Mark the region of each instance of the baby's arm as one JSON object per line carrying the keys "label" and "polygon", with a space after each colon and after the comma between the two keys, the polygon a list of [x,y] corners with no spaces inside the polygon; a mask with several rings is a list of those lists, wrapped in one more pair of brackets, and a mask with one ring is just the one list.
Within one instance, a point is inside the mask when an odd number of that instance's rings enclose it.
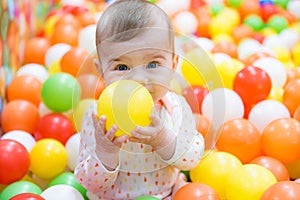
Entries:
{"label": "baby's arm", "polygon": [[[103,165],[96,152],[98,141],[96,145],[95,135],[95,131],[94,124],[92,119],[93,115],[93,110],[94,106],[91,106],[85,114],[82,125],[81,138],[79,157],[77,161],[77,165],[75,169],[74,173],[78,181],[89,191],[96,193],[103,191],[107,188],[112,186],[117,178],[118,172],[118,163],[114,170]],[[117,163],[118,161],[112,161]]]}

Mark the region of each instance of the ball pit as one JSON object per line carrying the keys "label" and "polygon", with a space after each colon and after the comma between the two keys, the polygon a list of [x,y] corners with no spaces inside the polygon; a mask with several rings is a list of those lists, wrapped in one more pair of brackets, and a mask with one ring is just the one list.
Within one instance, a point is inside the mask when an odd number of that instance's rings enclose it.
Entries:
{"label": "ball pit", "polygon": [[[300,0],[208,0],[204,1],[190,0],[157,0],[152,2],[163,8],[170,17],[174,25],[181,61],[176,72],[181,78],[175,79],[172,89],[185,97],[196,117],[198,131],[204,136],[207,150],[198,166],[188,172],[192,181],[177,192],[173,199],[202,197],[207,194],[210,199],[222,199],[231,200],[300,199],[299,184],[296,180],[300,178],[300,51]],[[85,110],[98,99],[104,89],[105,85],[93,63],[93,59],[98,57],[95,53],[95,25],[102,12],[109,5],[110,1],[76,0],[56,0],[42,4],[38,1],[33,4],[21,1],[14,4],[2,3],[0,17],[1,21],[0,58],[0,123],[1,129],[0,150],[0,199],[54,200],[59,198],[80,200],[87,199],[84,188],[77,183],[73,175],[79,150],[81,123]],[[156,199],[156,197],[144,196],[136,199]],[[17,156],[17,148],[22,156]],[[32,10],[40,10],[35,14]]]}

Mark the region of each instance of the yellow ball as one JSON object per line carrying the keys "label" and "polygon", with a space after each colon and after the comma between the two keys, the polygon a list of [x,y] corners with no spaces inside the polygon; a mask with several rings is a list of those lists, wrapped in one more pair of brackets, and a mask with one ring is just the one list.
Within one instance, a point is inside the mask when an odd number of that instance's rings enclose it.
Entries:
{"label": "yellow ball", "polygon": [[94,99],[84,99],[80,101],[76,107],[73,112],[72,118],[73,122],[73,124],[77,132],[80,132],[81,130],[82,124],[82,120],[84,115],[86,111],[95,101]]}
{"label": "yellow ball", "polygon": [[220,63],[217,67],[217,71],[218,70],[222,78],[224,85],[225,89],[226,88],[232,89],[234,80],[238,72],[244,68],[245,66],[242,62],[236,59],[231,59],[223,61],[221,64]]}
{"label": "yellow ball", "polygon": [[241,161],[233,155],[225,152],[211,152],[206,155],[194,169],[190,170],[190,177],[193,182],[197,182],[206,184],[210,186],[217,192],[221,199],[226,199],[225,196],[226,196],[225,191],[228,176],[242,165]]}
{"label": "yellow ball", "polygon": [[107,121],[106,127],[108,131],[114,123],[117,125],[119,129],[116,134],[116,136],[121,136],[125,134],[131,135],[131,131],[133,131],[136,126],[147,126],[151,123],[150,118],[150,114],[152,113],[154,104],[151,94],[149,93],[147,89],[137,82],[130,80],[121,80],[113,83],[106,87],[101,94],[98,103],[98,116],[106,115]]}
{"label": "yellow ball", "polygon": [[61,72],[60,63],[60,59],[55,61],[48,67],[48,71],[49,75],[51,75]]}
{"label": "yellow ball", "polygon": [[259,200],[262,195],[264,191],[277,182],[275,176],[266,168],[260,165],[254,164],[245,164],[237,169],[229,176],[227,185],[226,189],[226,193],[227,199],[234,200]]}
{"label": "yellow ball", "polygon": [[43,139],[36,142],[36,143],[33,147],[30,153],[30,157],[31,163],[30,168],[33,173],[34,174],[40,178],[45,179],[51,179],[58,175],[64,171],[67,165],[67,153],[63,144],[62,144],[58,141],[54,139]]}
{"label": "yellow ball", "polygon": [[292,54],[293,60],[296,66],[300,66],[300,42],[298,42],[294,47],[292,50]]}
{"label": "yellow ball", "polygon": [[59,18],[60,17],[56,15],[52,15],[52,16],[48,18],[45,22],[44,28],[45,34],[48,38],[49,37],[52,35],[55,28],[55,25]]}
{"label": "yellow ball", "polygon": [[277,47],[273,47],[273,50],[275,53],[276,58],[280,61],[284,63],[288,62],[288,60],[289,62],[291,58],[291,54],[288,48],[284,47],[275,46]]}
{"label": "yellow ball", "polygon": [[267,98],[269,100],[276,100],[282,103],[283,101],[283,97],[284,89],[281,87],[274,87],[276,86],[272,87],[272,88]]}

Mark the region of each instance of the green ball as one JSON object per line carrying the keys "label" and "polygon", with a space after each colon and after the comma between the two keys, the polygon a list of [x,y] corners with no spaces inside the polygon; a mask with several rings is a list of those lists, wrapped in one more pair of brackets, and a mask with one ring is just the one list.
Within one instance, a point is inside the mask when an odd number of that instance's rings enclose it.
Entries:
{"label": "green ball", "polygon": [[219,13],[224,9],[224,5],[220,3],[216,3],[211,5],[210,4],[210,9],[211,13],[215,16]]}
{"label": "green ball", "polygon": [[287,3],[288,5],[289,0],[274,0],[275,5],[278,6],[279,6],[285,9],[287,8]]}
{"label": "green ball", "polygon": [[278,33],[280,33],[280,32],[288,27],[288,21],[283,17],[278,15],[275,15],[271,16],[267,22],[267,26],[273,29]]}
{"label": "green ball", "polygon": [[56,74],[50,76],[43,84],[41,92],[42,100],[46,107],[55,112],[64,112],[69,110],[75,107],[80,100],[81,90],[79,82],[71,75],[67,73],[56,73]]}
{"label": "green ball", "polygon": [[160,199],[152,196],[141,196],[143,197],[139,197],[134,200],[158,200]]}
{"label": "green ball", "polygon": [[257,32],[263,29],[265,25],[263,20],[260,16],[256,15],[250,15],[246,17],[243,22],[244,24],[250,27],[256,32]]}
{"label": "green ball", "polygon": [[235,8],[239,8],[243,0],[228,0],[228,5],[231,7]]}
{"label": "green ball", "polygon": [[8,200],[12,197],[22,193],[31,193],[40,195],[42,192],[41,188],[35,184],[31,182],[27,181],[17,181],[7,186],[2,192],[0,196],[0,199],[3,200]]}
{"label": "green ball", "polygon": [[78,182],[75,177],[73,173],[69,172],[65,172],[57,176],[53,179],[52,179],[48,185],[48,187],[50,187],[56,185],[62,184],[71,186],[75,188],[75,189],[79,191],[84,198],[84,199],[88,200],[87,196],[86,195],[87,190],[80,184]]}

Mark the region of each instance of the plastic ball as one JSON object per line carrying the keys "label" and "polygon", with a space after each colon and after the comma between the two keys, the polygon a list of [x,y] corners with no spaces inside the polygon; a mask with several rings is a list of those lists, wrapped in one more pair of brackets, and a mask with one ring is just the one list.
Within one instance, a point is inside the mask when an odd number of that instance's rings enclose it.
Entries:
{"label": "plastic ball", "polygon": [[248,118],[252,124],[253,123],[260,132],[262,133],[266,126],[271,122],[278,119],[283,118],[290,118],[290,114],[287,108],[281,103],[277,101],[273,100],[264,100],[254,105],[252,109],[250,111],[248,117]]}
{"label": "plastic ball", "polygon": [[300,6],[300,2],[298,1],[289,1],[287,4],[287,10],[291,13],[297,17],[297,19],[300,19],[300,12],[299,14]]}
{"label": "plastic ball", "polygon": [[212,37],[216,37],[219,34],[226,34],[230,35],[232,32],[234,27],[230,22],[229,24],[227,19],[223,17],[218,17],[218,16],[214,18],[213,18],[208,26],[209,32]]}
{"label": "plastic ball", "polygon": [[83,197],[87,198],[86,195],[87,190],[81,185],[78,182],[75,177],[73,173],[69,172],[64,172],[52,179],[48,185],[48,189],[49,188],[56,185],[67,185],[71,186],[77,190],[79,192],[80,192]]}
{"label": "plastic ball", "polygon": [[246,17],[243,22],[244,24],[250,27],[256,32],[257,32],[263,29],[265,25],[263,20],[260,16],[256,15],[250,15]]}
{"label": "plastic ball", "polygon": [[203,115],[207,117],[210,121],[213,128],[216,130],[222,126],[224,122],[236,118],[242,118],[244,115],[244,106],[242,101],[240,97],[235,91],[225,88],[219,88],[209,92],[204,98],[202,104],[202,111]]}
{"label": "plastic ball", "polygon": [[16,76],[29,75],[36,77],[42,84],[47,78],[48,78],[49,74],[46,68],[42,65],[41,64],[29,63],[30,64],[26,64],[20,67],[16,73]]}
{"label": "plastic ball", "polygon": [[17,130],[13,130],[15,131],[11,131],[7,132],[3,135],[2,135],[1,139],[10,139],[18,142],[24,146],[28,152],[29,153],[35,144],[36,142],[33,136],[29,133],[25,131]]}
{"label": "plastic ball", "polygon": [[33,134],[35,130],[36,126],[37,123],[39,119],[39,115],[38,110],[36,106],[30,102],[23,100],[13,100],[15,101],[8,102],[4,107],[2,111],[1,122],[2,128],[4,132],[7,132],[15,130],[22,130],[30,133]]}
{"label": "plastic ball", "polygon": [[242,60],[254,53],[257,53],[261,47],[261,44],[257,41],[253,39],[247,38],[246,38],[239,43],[238,48],[238,56],[240,60]]}
{"label": "plastic ball", "polygon": [[80,192],[70,185],[61,184],[59,185],[55,185],[48,188],[41,193],[41,196],[46,199],[49,200],[65,199],[80,200],[84,200],[84,199]]}
{"label": "plastic ball", "polygon": [[278,33],[279,33],[283,30],[288,27],[288,21],[283,17],[279,15],[274,15],[270,17],[267,22],[267,26],[271,27],[273,29]]}
{"label": "plastic ball", "polygon": [[16,195],[9,199],[12,200],[45,200],[44,198],[37,194],[29,193],[23,193]]}
{"label": "plastic ball", "polygon": [[44,64],[45,55],[47,51],[50,46],[50,42],[45,38],[41,37],[34,37],[25,42],[24,53],[24,61],[25,63],[29,63]]}
{"label": "plastic ball", "polygon": [[280,61],[274,58],[268,57],[264,58],[262,58],[258,60],[253,63],[253,66],[260,68],[267,72],[271,79],[272,85],[273,86],[281,87],[284,86],[285,83],[287,78],[287,74],[284,66]]}
{"label": "plastic ball", "polygon": [[233,37],[237,43],[238,43],[244,39],[247,38],[251,38],[254,34],[254,32],[252,28],[244,24],[240,24],[242,25],[237,26],[234,28],[232,33]]}
{"label": "plastic ball", "polygon": [[237,58],[237,47],[234,43],[230,42],[222,41],[224,42],[220,42],[215,45],[211,51],[211,53],[215,53],[220,52],[227,54],[231,57],[233,58]]}
{"label": "plastic ball", "polygon": [[175,30],[182,34],[192,34],[196,32],[198,23],[197,20],[196,16],[191,12],[187,11],[183,11],[175,15],[173,20]]}
{"label": "plastic ball", "polygon": [[61,24],[63,25],[56,26],[50,38],[50,42],[52,45],[60,43],[63,43],[68,44],[72,46],[77,46],[79,34],[79,29],[70,24]]}
{"label": "plastic ball", "polygon": [[104,115],[107,117],[107,121],[106,126],[108,131],[114,123],[119,127],[116,135],[119,136],[126,134],[130,134],[130,132],[134,130],[137,125],[142,126],[148,126],[150,123],[150,119],[149,117],[153,110],[154,103],[150,93],[149,93],[147,89],[137,82],[129,80],[121,80],[112,83],[103,90],[98,101],[98,115],[100,116]]}
{"label": "plastic ball", "polygon": [[39,79],[31,75],[24,75],[20,76],[15,76],[10,83],[7,88],[7,93],[8,101],[17,100],[26,100],[38,106],[41,100],[41,95],[40,95],[42,87],[42,84]]}
{"label": "plastic ball", "polygon": [[[219,132],[219,136],[217,141],[216,146],[219,151],[224,151],[232,154],[238,158],[242,163],[246,163],[250,161],[261,154],[262,150],[262,145],[261,134],[257,129],[252,123],[245,119],[235,119],[226,121]],[[248,150],[251,149],[251,151]]]}
{"label": "plastic ball", "polygon": [[267,98],[267,100],[275,100],[280,102],[281,104],[283,101],[283,97],[284,89],[281,87],[272,87],[272,88]]}
{"label": "plastic ball", "polygon": [[71,49],[71,46],[69,44],[63,43],[57,43],[59,44],[55,44],[49,47],[47,51],[46,51],[44,63],[46,67],[50,67],[52,64],[54,62],[61,59],[61,58],[65,53]]}
{"label": "plastic ball", "polygon": [[160,200],[158,198],[151,196],[142,196],[140,197],[134,199],[136,200]]}
{"label": "plastic ball", "polygon": [[218,195],[211,187],[205,184],[197,183],[188,183],[179,189],[175,194],[173,198],[173,200],[192,199],[203,199],[216,200],[220,200],[219,196]]}
{"label": "plastic ball", "polygon": [[222,62],[230,60],[231,58],[228,54],[222,53],[214,53],[213,56],[215,65],[217,66],[221,64]]}
{"label": "plastic ball", "polygon": [[73,47],[63,55],[60,61],[60,67],[62,72],[68,73],[74,76],[75,77],[77,76],[79,71],[83,64],[87,59],[89,55],[89,52],[86,50],[82,48],[77,47]]}
{"label": "plastic ball", "polygon": [[295,46],[299,40],[300,38],[300,36],[296,29],[291,28],[287,28],[283,30],[282,30],[279,35],[284,44],[284,48],[285,46],[288,50],[292,50]]}
{"label": "plastic ball", "polygon": [[229,6],[235,8],[239,8],[242,2],[242,0],[228,0],[226,1]]}
{"label": "plastic ball", "polygon": [[196,119],[197,125],[197,130],[204,138],[210,133],[210,129],[211,125],[209,120],[204,115],[198,114],[196,118],[197,120]]}
{"label": "plastic ball", "polygon": [[268,57],[273,57],[273,55],[267,52],[257,52],[253,53],[249,55],[244,59],[243,58],[243,62],[244,62],[246,66],[250,66],[254,64],[253,63],[261,58]]}
{"label": "plastic ball", "polygon": [[96,50],[95,39],[96,25],[93,24],[85,27],[81,29],[80,29],[78,37],[78,47],[88,50],[90,52],[94,51]]}
{"label": "plastic ball", "polygon": [[296,109],[293,115],[293,118],[299,121],[300,121],[300,104]]}
{"label": "plastic ball", "polygon": [[80,101],[76,107],[73,112],[73,124],[75,129],[79,132],[81,131],[83,117],[87,109],[95,103],[95,100],[93,99],[84,99]]}
{"label": "plastic ball", "polygon": [[239,8],[238,9],[239,12],[242,18],[245,18],[250,15],[254,15],[261,16],[262,12],[261,11],[261,7],[259,3],[259,1],[247,0],[243,0]]}
{"label": "plastic ball", "polygon": [[254,159],[249,162],[251,164],[257,164],[262,166],[266,168],[271,171],[276,178],[278,182],[281,181],[285,181],[290,180],[290,178],[289,173],[287,168],[283,163],[276,159],[272,157],[266,156],[260,156]]}
{"label": "plastic ball", "polygon": [[226,196],[225,191],[227,183],[227,180],[232,172],[235,172],[242,164],[239,159],[231,154],[224,152],[209,152],[200,162],[196,167],[190,170],[190,177],[192,182],[196,182],[209,185],[211,187],[215,190],[221,199],[224,199]]}
{"label": "plastic ball", "polygon": [[296,200],[300,199],[300,184],[296,182],[292,181],[282,181],[277,183],[276,183],[268,188],[263,194],[260,200],[285,200],[287,199],[292,200]]}
{"label": "plastic ball", "polygon": [[260,199],[265,190],[269,188],[269,187],[277,182],[275,176],[266,168],[259,165],[253,164],[246,164],[241,166],[229,175],[226,190],[226,195],[227,199],[236,200],[241,200],[239,199],[248,200]]}
{"label": "plastic ball", "polygon": [[[65,13],[61,15],[57,21],[56,21],[54,29],[55,28],[59,26],[70,25],[74,26],[74,28],[79,29],[81,28],[81,25],[77,19],[73,14]],[[54,31],[55,33],[55,30]]]}
{"label": "plastic ball", "polygon": [[292,50],[292,52],[293,62],[296,64],[294,65],[299,65],[300,67],[300,42],[296,44]]}
{"label": "plastic ball", "polygon": [[104,80],[100,77],[93,74],[82,74],[77,77],[77,79],[81,87],[81,99],[85,99],[89,98],[98,99],[102,91],[104,90],[105,86]]}
{"label": "plastic ball", "polygon": [[30,161],[29,154],[25,147],[20,143],[14,140],[8,139],[1,139],[0,142],[0,184],[9,184],[19,180],[23,178],[28,171],[29,169]]}
{"label": "plastic ball", "polygon": [[30,153],[30,162],[31,160],[30,168],[33,173],[39,177],[43,179],[51,179],[55,177],[64,171],[67,165],[67,153],[64,146],[59,142],[57,140],[51,139],[43,139],[38,141],[32,149]]}
{"label": "plastic ball", "polygon": [[[42,192],[41,188],[35,184],[31,182],[27,181],[17,181],[7,186],[2,192],[0,196],[2,200],[7,199],[11,199],[15,196],[19,194],[26,193],[30,193],[40,195]],[[32,200],[31,198],[30,200]]]}
{"label": "plastic ball", "polygon": [[60,72],[50,76],[44,83],[42,87],[41,94],[43,103],[50,109],[53,111],[58,112],[63,112],[67,111],[76,106],[80,99],[81,91],[81,90],[80,86],[78,82],[72,75],[65,73]]}
{"label": "plastic ball", "polygon": [[77,14],[76,13],[76,17],[82,28],[83,27],[87,27],[85,26],[96,24],[96,22],[95,18],[91,12],[85,11],[86,12],[81,12]]}
{"label": "plastic ball", "polygon": [[290,163],[286,163],[285,165],[287,168],[291,179],[299,179],[300,177],[300,159],[298,159],[295,161]]}
{"label": "plastic ball", "polygon": [[201,113],[202,102],[204,98],[209,92],[205,87],[199,86],[190,86],[188,87],[187,87],[182,90],[182,94],[185,98],[187,102],[190,106],[192,110],[193,113]]}
{"label": "plastic ball", "polygon": [[37,124],[36,129],[34,135],[37,141],[38,140],[45,138],[51,138],[56,140],[62,143],[63,144],[67,143],[66,142],[74,133],[73,127],[71,122],[69,118],[68,118],[62,114],[58,113],[51,113],[40,118]]}
{"label": "plastic ball", "polygon": [[281,46],[282,47],[277,46],[275,48],[274,46],[272,50],[275,52],[275,56],[280,62],[285,63],[289,62],[291,59],[291,54],[288,48]]}
{"label": "plastic ball", "polygon": [[299,104],[300,106],[300,95],[298,91],[299,91],[300,87],[300,79],[294,79],[296,80],[292,80],[285,86],[283,96],[283,103],[288,109],[291,114],[292,115],[293,115],[298,106]]}
{"label": "plastic ball", "polygon": [[273,157],[284,163],[289,163],[295,161],[300,158],[300,122],[292,118],[282,118],[271,122],[267,125],[263,131],[262,137],[263,145],[263,150],[265,155]]}
{"label": "plastic ball", "polygon": [[261,8],[261,11],[262,17],[264,21],[268,21],[268,19],[269,19],[273,16],[277,14],[278,14],[278,10],[277,6],[272,3],[268,3],[264,4]]}
{"label": "plastic ball", "polygon": [[78,133],[73,135],[67,140],[67,141],[65,145],[66,151],[68,155],[68,161],[67,165],[70,170],[74,171],[76,166],[77,160],[79,154],[80,138],[80,133]]}
{"label": "plastic ball", "polygon": [[217,66],[217,69],[219,73],[220,74],[225,88],[233,89],[233,86],[234,80],[240,70],[242,70],[245,66],[242,62],[237,59],[231,59],[223,62]]}

